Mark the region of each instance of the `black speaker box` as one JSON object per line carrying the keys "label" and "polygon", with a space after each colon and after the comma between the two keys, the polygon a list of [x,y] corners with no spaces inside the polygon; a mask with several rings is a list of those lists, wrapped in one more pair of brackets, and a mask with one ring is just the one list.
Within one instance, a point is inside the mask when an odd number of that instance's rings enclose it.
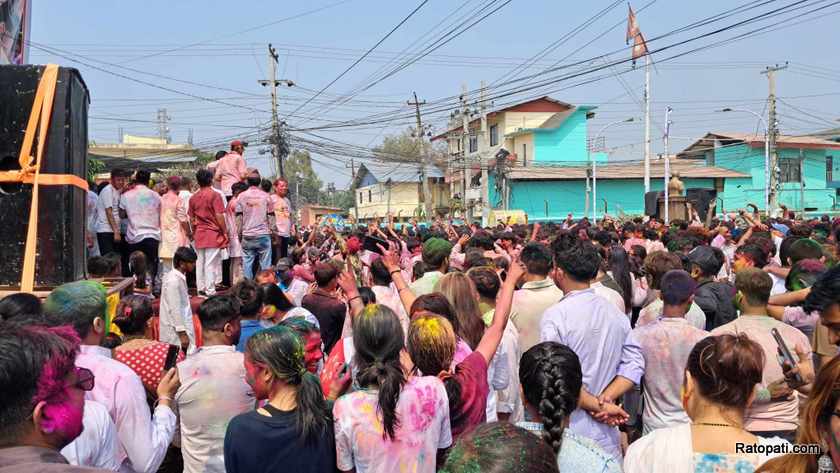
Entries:
{"label": "black speaker box", "polygon": [[707,212],[712,201],[716,199],[717,191],[713,189],[697,188],[691,188],[686,190],[686,200],[691,203],[693,207],[697,210],[698,214],[702,220],[705,220]]}
{"label": "black speaker box", "polygon": [[658,218],[658,204],[657,200],[661,193],[663,192],[659,191],[650,191],[645,193],[645,215],[654,218]]}
{"label": "black speaker box", "polygon": [[[54,186],[40,185],[39,199],[35,283],[39,287],[50,287],[84,278],[86,271],[85,217],[86,211],[86,191],[70,185]],[[41,165],[41,172],[52,174],[71,174],[87,179],[87,126],[89,98],[88,90],[77,69],[60,68],[48,134]],[[0,170],[20,169],[18,159],[30,113],[44,66],[26,65],[22,66],[0,66]],[[20,281],[33,185],[5,183],[0,188],[0,286],[18,286]]]}

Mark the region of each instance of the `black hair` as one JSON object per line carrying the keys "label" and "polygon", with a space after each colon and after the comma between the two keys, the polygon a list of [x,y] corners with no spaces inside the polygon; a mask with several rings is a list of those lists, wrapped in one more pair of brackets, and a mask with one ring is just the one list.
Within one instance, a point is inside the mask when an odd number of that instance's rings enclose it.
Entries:
{"label": "black hair", "polygon": [[197,261],[197,256],[195,252],[192,248],[186,247],[180,247],[176,249],[173,258],[173,265],[176,269],[182,262],[193,262]]}
{"label": "black hair", "polygon": [[147,263],[146,254],[138,250],[131,253],[129,257],[129,268],[131,275],[135,277],[135,284],[138,289],[146,289],[147,285],[146,279],[147,273]]}
{"label": "black hair", "polygon": [[259,174],[255,173],[252,173],[247,176],[246,181],[249,187],[261,186],[262,180]]}
{"label": "black hair", "polygon": [[231,289],[231,294],[239,300],[240,306],[239,312],[243,318],[252,319],[256,317],[260,310],[263,303],[259,289],[259,285],[254,280],[248,279],[242,279],[235,284]]}
{"label": "black hair", "polygon": [[305,344],[295,330],[283,324],[260,331],[248,339],[246,346],[246,352],[251,359],[266,366],[275,378],[296,388],[296,403],[295,416],[299,439],[308,445],[315,442],[332,426],[332,417],[317,376],[307,371],[305,366],[304,349]]}
{"label": "black hair", "polygon": [[814,259],[819,260],[823,255],[822,246],[815,240],[808,238],[802,238],[792,244],[790,248],[790,252],[789,256],[791,265],[793,265],[804,259]]}
{"label": "black hair", "polygon": [[483,231],[478,231],[469,239],[466,245],[467,248],[475,248],[480,249],[486,251],[491,251],[495,248],[494,241],[491,234],[487,232]]}
{"label": "black hair", "polygon": [[273,186],[273,185],[271,181],[267,179],[262,179],[260,183],[260,187],[264,192],[271,193]]}
{"label": "black hair", "polygon": [[40,317],[42,314],[42,307],[40,299],[35,295],[27,293],[15,293],[0,299],[0,321],[10,320],[22,316]]}
{"label": "black hair", "polygon": [[295,307],[285,294],[276,284],[267,283],[259,286],[259,298],[264,305],[274,305],[279,311],[286,312]]}
{"label": "black hair", "polygon": [[212,185],[214,175],[213,172],[207,169],[199,169],[196,173],[196,180],[200,187],[205,188],[203,187],[208,187]]}
{"label": "black hair", "polygon": [[523,247],[519,257],[529,273],[544,277],[548,275],[551,269],[552,261],[552,256],[548,247],[542,243],[536,242],[530,242]]}
{"label": "black hair", "polygon": [[544,438],[556,453],[561,449],[566,420],[577,407],[582,385],[582,371],[580,361],[576,353],[565,345],[554,342],[543,342],[532,347],[521,356],[519,378],[525,400],[538,411],[545,429]]}
{"label": "black hair", "polygon": [[488,267],[477,267],[469,270],[467,274],[475,286],[477,291],[481,297],[491,300],[495,300],[499,291],[501,286],[501,282],[495,270]]}
{"label": "black hair", "polygon": [[613,278],[622,290],[621,293],[624,303],[626,313],[632,311],[632,292],[633,288],[630,273],[630,264],[627,253],[621,245],[613,245],[609,251],[608,265]]}
{"label": "black hair", "polygon": [[558,473],[557,455],[549,446],[542,442],[535,442],[533,433],[507,422],[494,422],[480,425],[457,440],[449,452],[441,473],[504,473],[517,472],[540,473]]}
{"label": "black hair", "polygon": [[372,304],[376,304],[376,296],[370,287],[362,286],[364,287],[358,287],[359,296],[360,296],[363,304],[365,305]]}
{"label": "black hair", "polygon": [[153,315],[152,299],[146,296],[137,294],[131,294],[121,298],[116,310],[113,323],[117,325],[124,335],[139,335],[144,333],[148,321]]}
{"label": "black hair", "polygon": [[336,267],[332,264],[326,263],[320,263],[316,265],[314,273],[315,281],[319,287],[323,288],[330,284],[338,275],[338,271]]}
{"label": "black hair", "polygon": [[413,280],[417,280],[423,276],[427,270],[428,265],[427,267],[426,263],[421,260],[414,263],[412,269],[412,276]]}
{"label": "black hair", "polygon": [[790,235],[783,239],[779,247],[779,258],[783,266],[789,266],[788,260],[790,257],[790,253],[791,247],[794,243],[803,237]]}
{"label": "black hair", "polygon": [[233,194],[235,195],[248,189],[248,185],[242,182],[236,182],[232,184],[231,189]]}
{"label": "black hair", "polygon": [[102,278],[111,274],[113,270],[111,262],[105,256],[93,256],[88,259],[87,264],[87,270],[89,275],[94,278]]}
{"label": "black hair", "polygon": [[817,311],[821,313],[826,311],[830,307],[835,304],[840,304],[840,265],[836,265],[827,271],[811,286],[811,290],[804,302],[803,309],[808,313]]}
{"label": "black hair", "polygon": [[223,150],[220,150],[216,152],[213,159],[217,161],[222,158],[228,154],[227,152]]}
{"label": "black hair", "polygon": [[140,169],[135,172],[134,181],[137,183],[148,186],[151,178],[151,174],[148,170]]}
{"label": "black hair", "polygon": [[742,254],[748,257],[756,268],[764,268],[768,263],[768,255],[765,250],[756,244],[747,244],[736,249],[736,254]]}
{"label": "black hair", "polygon": [[561,269],[572,279],[579,282],[589,282],[597,276],[601,262],[601,258],[596,248],[590,244],[580,244],[560,253],[555,253],[555,265]]}
{"label": "black hair", "polygon": [[396,409],[401,391],[406,381],[400,361],[400,353],[404,347],[405,335],[398,318],[391,309],[383,305],[368,305],[362,315],[353,319],[353,340],[356,351],[355,360],[358,369],[357,380],[361,387],[378,387],[378,406],[383,418],[383,438],[394,440],[396,431],[400,424]]}
{"label": "black hair", "polygon": [[381,258],[377,258],[370,266],[370,271],[374,285],[387,286],[392,283],[392,278],[389,272]]}
{"label": "black hair", "polygon": [[131,173],[130,171],[124,168],[114,168],[111,172],[111,178],[120,177],[130,177]]}
{"label": "black hair", "polygon": [[[37,401],[53,399],[62,393],[53,388],[47,393],[41,393],[42,385],[62,387],[64,378],[73,368],[80,341],[71,330],[65,327],[51,328],[8,322],[0,325],[0,353],[4,353],[0,360],[0,383],[3,387],[0,391],[0,445],[15,445],[31,423],[30,416]],[[45,373],[50,379],[41,380]],[[38,399],[41,395],[46,398]]]}
{"label": "black hair", "polygon": [[232,296],[226,295],[214,295],[203,301],[198,308],[198,315],[203,330],[222,331],[225,325],[240,316],[240,304],[238,299]]}

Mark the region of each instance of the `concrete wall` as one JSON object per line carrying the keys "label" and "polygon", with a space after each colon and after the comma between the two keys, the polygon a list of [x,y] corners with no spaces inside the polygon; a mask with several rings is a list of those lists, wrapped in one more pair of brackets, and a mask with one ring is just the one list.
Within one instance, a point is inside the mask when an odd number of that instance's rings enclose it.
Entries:
{"label": "concrete wall", "polygon": [[[390,211],[394,214],[399,214],[403,217],[415,215],[417,208],[421,206],[420,195],[421,190],[419,182],[398,182],[390,185],[390,203],[388,186],[384,183],[379,183],[369,186],[358,188],[355,196],[360,220],[370,219],[376,216],[383,218]],[[449,206],[449,186],[445,183],[433,183],[429,185],[432,193],[433,207]],[[350,209],[349,215],[355,215],[356,209]],[[362,198],[360,203],[360,193]]]}
{"label": "concrete wall", "polygon": [[540,129],[534,131],[534,145],[536,149],[534,163],[548,163],[554,161],[568,161],[583,162],[587,161],[587,126],[586,111],[576,110],[557,129]]}
{"label": "concrete wall", "polygon": [[[563,220],[570,211],[576,219],[584,216],[586,192],[586,182],[582,180],[537,180],[509,181],[509,209],[523,209],[529,216],[529,220]],[[603,214],[603,199],[607,200],[609,213],[616,216],[620,210],[627,214],[642,214],[644,210],[644,179],[605,179],[597,181],[598,216]],[[714,188],[714,179],[683,179],[686,188]],[[651,184],[652,191],[663,190],[663,179],[652,179]],[[496,202],[500,200],[496,192],[494,182],[495,176],[491,176],[491,202]]]}

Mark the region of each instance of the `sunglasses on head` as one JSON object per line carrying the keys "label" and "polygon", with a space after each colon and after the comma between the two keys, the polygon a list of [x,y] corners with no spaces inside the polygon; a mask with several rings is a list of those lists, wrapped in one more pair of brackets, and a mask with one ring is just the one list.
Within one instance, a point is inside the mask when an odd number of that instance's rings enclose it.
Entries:
{"label": "sunglasses on head", "polygon": [[95,377],[92,371],[86,368],[76,367],[77,380],[71,386],[79,389],[83,391],[90,391],[94,388],[95,384]]}

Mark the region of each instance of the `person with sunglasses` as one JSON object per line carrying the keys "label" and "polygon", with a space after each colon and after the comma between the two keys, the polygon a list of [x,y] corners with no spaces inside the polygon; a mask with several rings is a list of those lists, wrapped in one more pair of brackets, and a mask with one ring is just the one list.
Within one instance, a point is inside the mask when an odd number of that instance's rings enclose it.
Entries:
{"label": "person with sunglasses", "polygon": [[0,360],[0,417],[4,420],[0,426],[0,471],[6,473],[29,472],[101,472],[106,470],[71,465],[59,451],[82,434],[85,406],[85,393],[93,389],[95,382],[93,375],[88,369],[74,367],[80,340],[70,327],[51,328],[8,322],[0,326],[0,352],[4,353]]}

